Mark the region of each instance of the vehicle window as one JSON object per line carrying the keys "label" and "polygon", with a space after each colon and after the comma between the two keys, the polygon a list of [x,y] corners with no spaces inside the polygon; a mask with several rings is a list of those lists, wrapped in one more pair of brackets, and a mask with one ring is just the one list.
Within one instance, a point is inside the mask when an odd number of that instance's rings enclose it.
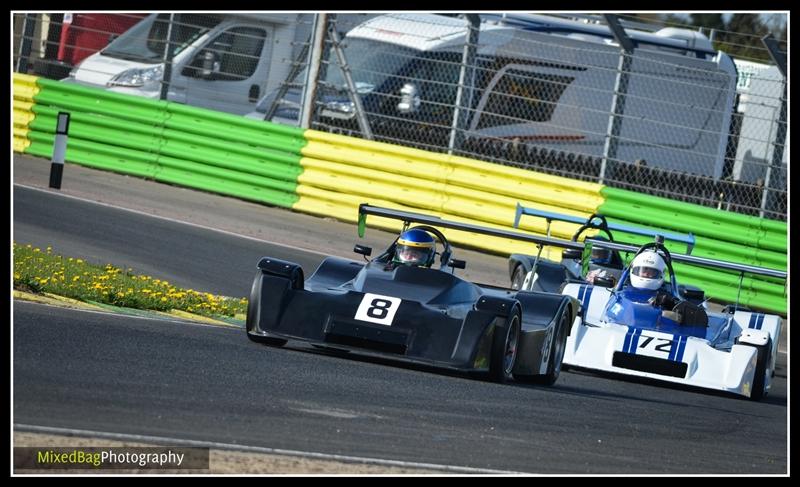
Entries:
{"label": "vehicle window", "polygon": [[[107,46],[101,53],[102,55],[124,59],[155,63],[162,61],[168,35],[170,14],[159,14],[147,18],[138,23],[122,34]],[[176,14],[173,26],[176,30],[174,35],[175,43],[172,55],[176,55],[222,21],[218,15]]]}
{"label": "vehicle window", "polygon": [[489,95],[476,129],[526,122],[544,122],[549,121],[560,98],[569,84],[573,81],[573,77],[546,74],[511,68],[506,71],[498,81]]}
{"label": "vehicle window", "polygon": [[236,27],[228,30],[219,35],[196,56],[188,69],[187,76],[197,76],[203,64],[203,56],[208,52],[213,53],[218,64],[217,72],[207,79],[236,81],[246,79],[252,76],[256,71],[267,35],[266,30],[254,27]]}
{"label": "vehicle window", "polygon": [[441,110],[447,113],[451,113],[456,99],[460,69],[460,53],[428,53],[425,57],[417,59],[407,77],[409,82],[418,84],[420,96],[423,103],[427,102],[431,104],[430,110]]}
{"label": "vehicle window", "polygon": [[[344,38],[343,48],[353,79],[357,86],[370,91],[380,89],[388,79],[394,77],[411,61],[417,56],[418,52],[409,48],[368,39],[354,38]],[[325,84],[333,89],[346,90],[346,83],[334,50],[330,48],[326,62],[327,68]]]}

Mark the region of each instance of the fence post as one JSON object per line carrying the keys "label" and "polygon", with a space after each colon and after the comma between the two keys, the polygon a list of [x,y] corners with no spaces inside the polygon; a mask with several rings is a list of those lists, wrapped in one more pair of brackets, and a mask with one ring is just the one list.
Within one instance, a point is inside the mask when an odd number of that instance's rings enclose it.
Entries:
{"label": "fence post", "polygon": [[368,140],[373,140],[373,135],[357,87],[354,83],[348,63],[343,50],[341,47],[338,32],[333,24],[329,30],[329,34],[342,72],[344,77],[347,89],[354,106],[356,118],[361,132],[364,138]]}
{"label": "fence post", "polygon": [[768,51],[772,59],[776,64],[783,78],[779,113],[773,146],[772,159],[766,170],[762,199],[760,207],[759,216],[763,219],[767,205],[773,167],[777,170],[780,166],[782,161],[785,147],[787,128],[787,89],[786,66],[786,53],[780,51],[777,41],[769,34],[761,39]]}
{"label": "fence post", "polygon": [[[467,14],[466,16],[468,23],[468,33],[464,47],[459,76],[454,112],[448,146],[448,154],[452,154],[453,150],[461,147],[464,137],[463,132],[459,133],[459,128],[464,129],[465,127],[472,101],[472,95],[474,86],[475,60],[476,53],[479,40],[480,26],[480,17],[476,14]],[[465,98],[464,93],[465,85],[469,77],[469,82],[470,96]],[[469,69],[469,76],[466,74]]]}
{"label": "fence post", "polygon": [[[304,64],[307,66],[310,49],[309,48],[313,39],[313,32],[309,37],[306,44],[302,47],[300,52],[294,62],[285,82],[281,84],[275,97],[265,113],[264,120],[271,121],[275,114],[281,101],[293,84],[296,85],[294,81]],[[303,88],[305,92],[306,87],[304,84]]]}
{"label": "fence post", "polygon": [[604,149],[598,183],[603,184],[605,179],[608,161],[616,159],[619,134],[621,130],[622,119],[627,91],[634,48],[634,44],[626,34],[623,27],[619,23],[615,15],[603,14],[609,27],[616,40],[622,48],[620,55],[612,102],[612,111],[604,144]]}
{"label": "fence post", "polygon": [[[170,15],[164,54],[163,56],[164,64],[161,89],[159,100],[167,100],[169,87],[169,83],[171,82],[171,76],[173,56],[174,49],[171,47],[175,40],[177,29],[173,26],[177,16],[174,13]],[[180,22],[180,15],[178,15],[178,22]]]}
{"label": "fence post", "polygon": [[300,128],[306,129],[310,128],[310,124],[316,92],[324,47],[326,26],[328,14],[321,13],[315,15],[315,21],[310,46],[311,52],[307,76],[301,102]]}

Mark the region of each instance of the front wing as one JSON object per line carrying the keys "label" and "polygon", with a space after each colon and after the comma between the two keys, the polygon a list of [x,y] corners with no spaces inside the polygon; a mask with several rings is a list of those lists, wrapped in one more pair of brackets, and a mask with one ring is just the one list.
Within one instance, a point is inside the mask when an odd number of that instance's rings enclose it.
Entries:
{"label": "front wing", "polygon": [[472,309],[473,303],[466,304],[462,312],[453,316],[442,310],[436,310],[412,301],[391,296],[349,291],[317,292],[295,287],[286,278],[259,273],[254,283],[251,295],[254,305],[248,316],[248,334],[283,339],[294,339],[330,347],[388,355],[396,359],[467,371],[487,371],[493,334],[499,322],[497,311],[492,309]]}
{"label": "front wing", "polygon": [[569,365],[601,371],[637,376],[710,389],[725,391],[749,397],[753,383],[757,357],[757,351],[754,347],[736,344],[729,351],[712,348],[705,340],[690,336],[672,334],[615,324],[606,324],[598,326],[582,324],[575,326],[567,343],[564,362]]}

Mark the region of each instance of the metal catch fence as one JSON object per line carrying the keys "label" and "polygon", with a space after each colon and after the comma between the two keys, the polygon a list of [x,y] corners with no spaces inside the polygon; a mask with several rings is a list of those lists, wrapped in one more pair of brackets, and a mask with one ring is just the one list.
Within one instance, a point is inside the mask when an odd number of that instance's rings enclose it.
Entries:
{"label": "metal catch fence", "polygon": [[521,14],[438,15],[415,13],[377,14],[200,14],[188,13],[14,14],[14,70],[156,99],[164,99],[257,118],[491,161],[781,221],[787,219],[788,126],[786,112],[786,78],[779,66],[739,61],[715,49],[701,32],[673,28],[616,30],[613,16],[594,23],[560,16]]}

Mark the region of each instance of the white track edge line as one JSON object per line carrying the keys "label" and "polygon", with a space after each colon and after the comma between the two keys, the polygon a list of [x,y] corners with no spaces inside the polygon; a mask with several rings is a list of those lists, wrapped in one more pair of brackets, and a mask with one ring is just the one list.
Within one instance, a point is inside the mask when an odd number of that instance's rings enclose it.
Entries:
{"label": "white track edge line", "polygon": [[385,466],[439,470],[457,473],[517,475],[524,474],[521,472],[487,469],[405,461],[312,452],[243,445],[155,436],[107,432],[77,429],[41,426],[15,423],[14,430],[24,432],[62,434],[69,436],[85,436],[116,440],[122,440],[168,444],[176,446],[199,447],[267,454],[290,456],[299,456],[323,460],[353,462]]}

